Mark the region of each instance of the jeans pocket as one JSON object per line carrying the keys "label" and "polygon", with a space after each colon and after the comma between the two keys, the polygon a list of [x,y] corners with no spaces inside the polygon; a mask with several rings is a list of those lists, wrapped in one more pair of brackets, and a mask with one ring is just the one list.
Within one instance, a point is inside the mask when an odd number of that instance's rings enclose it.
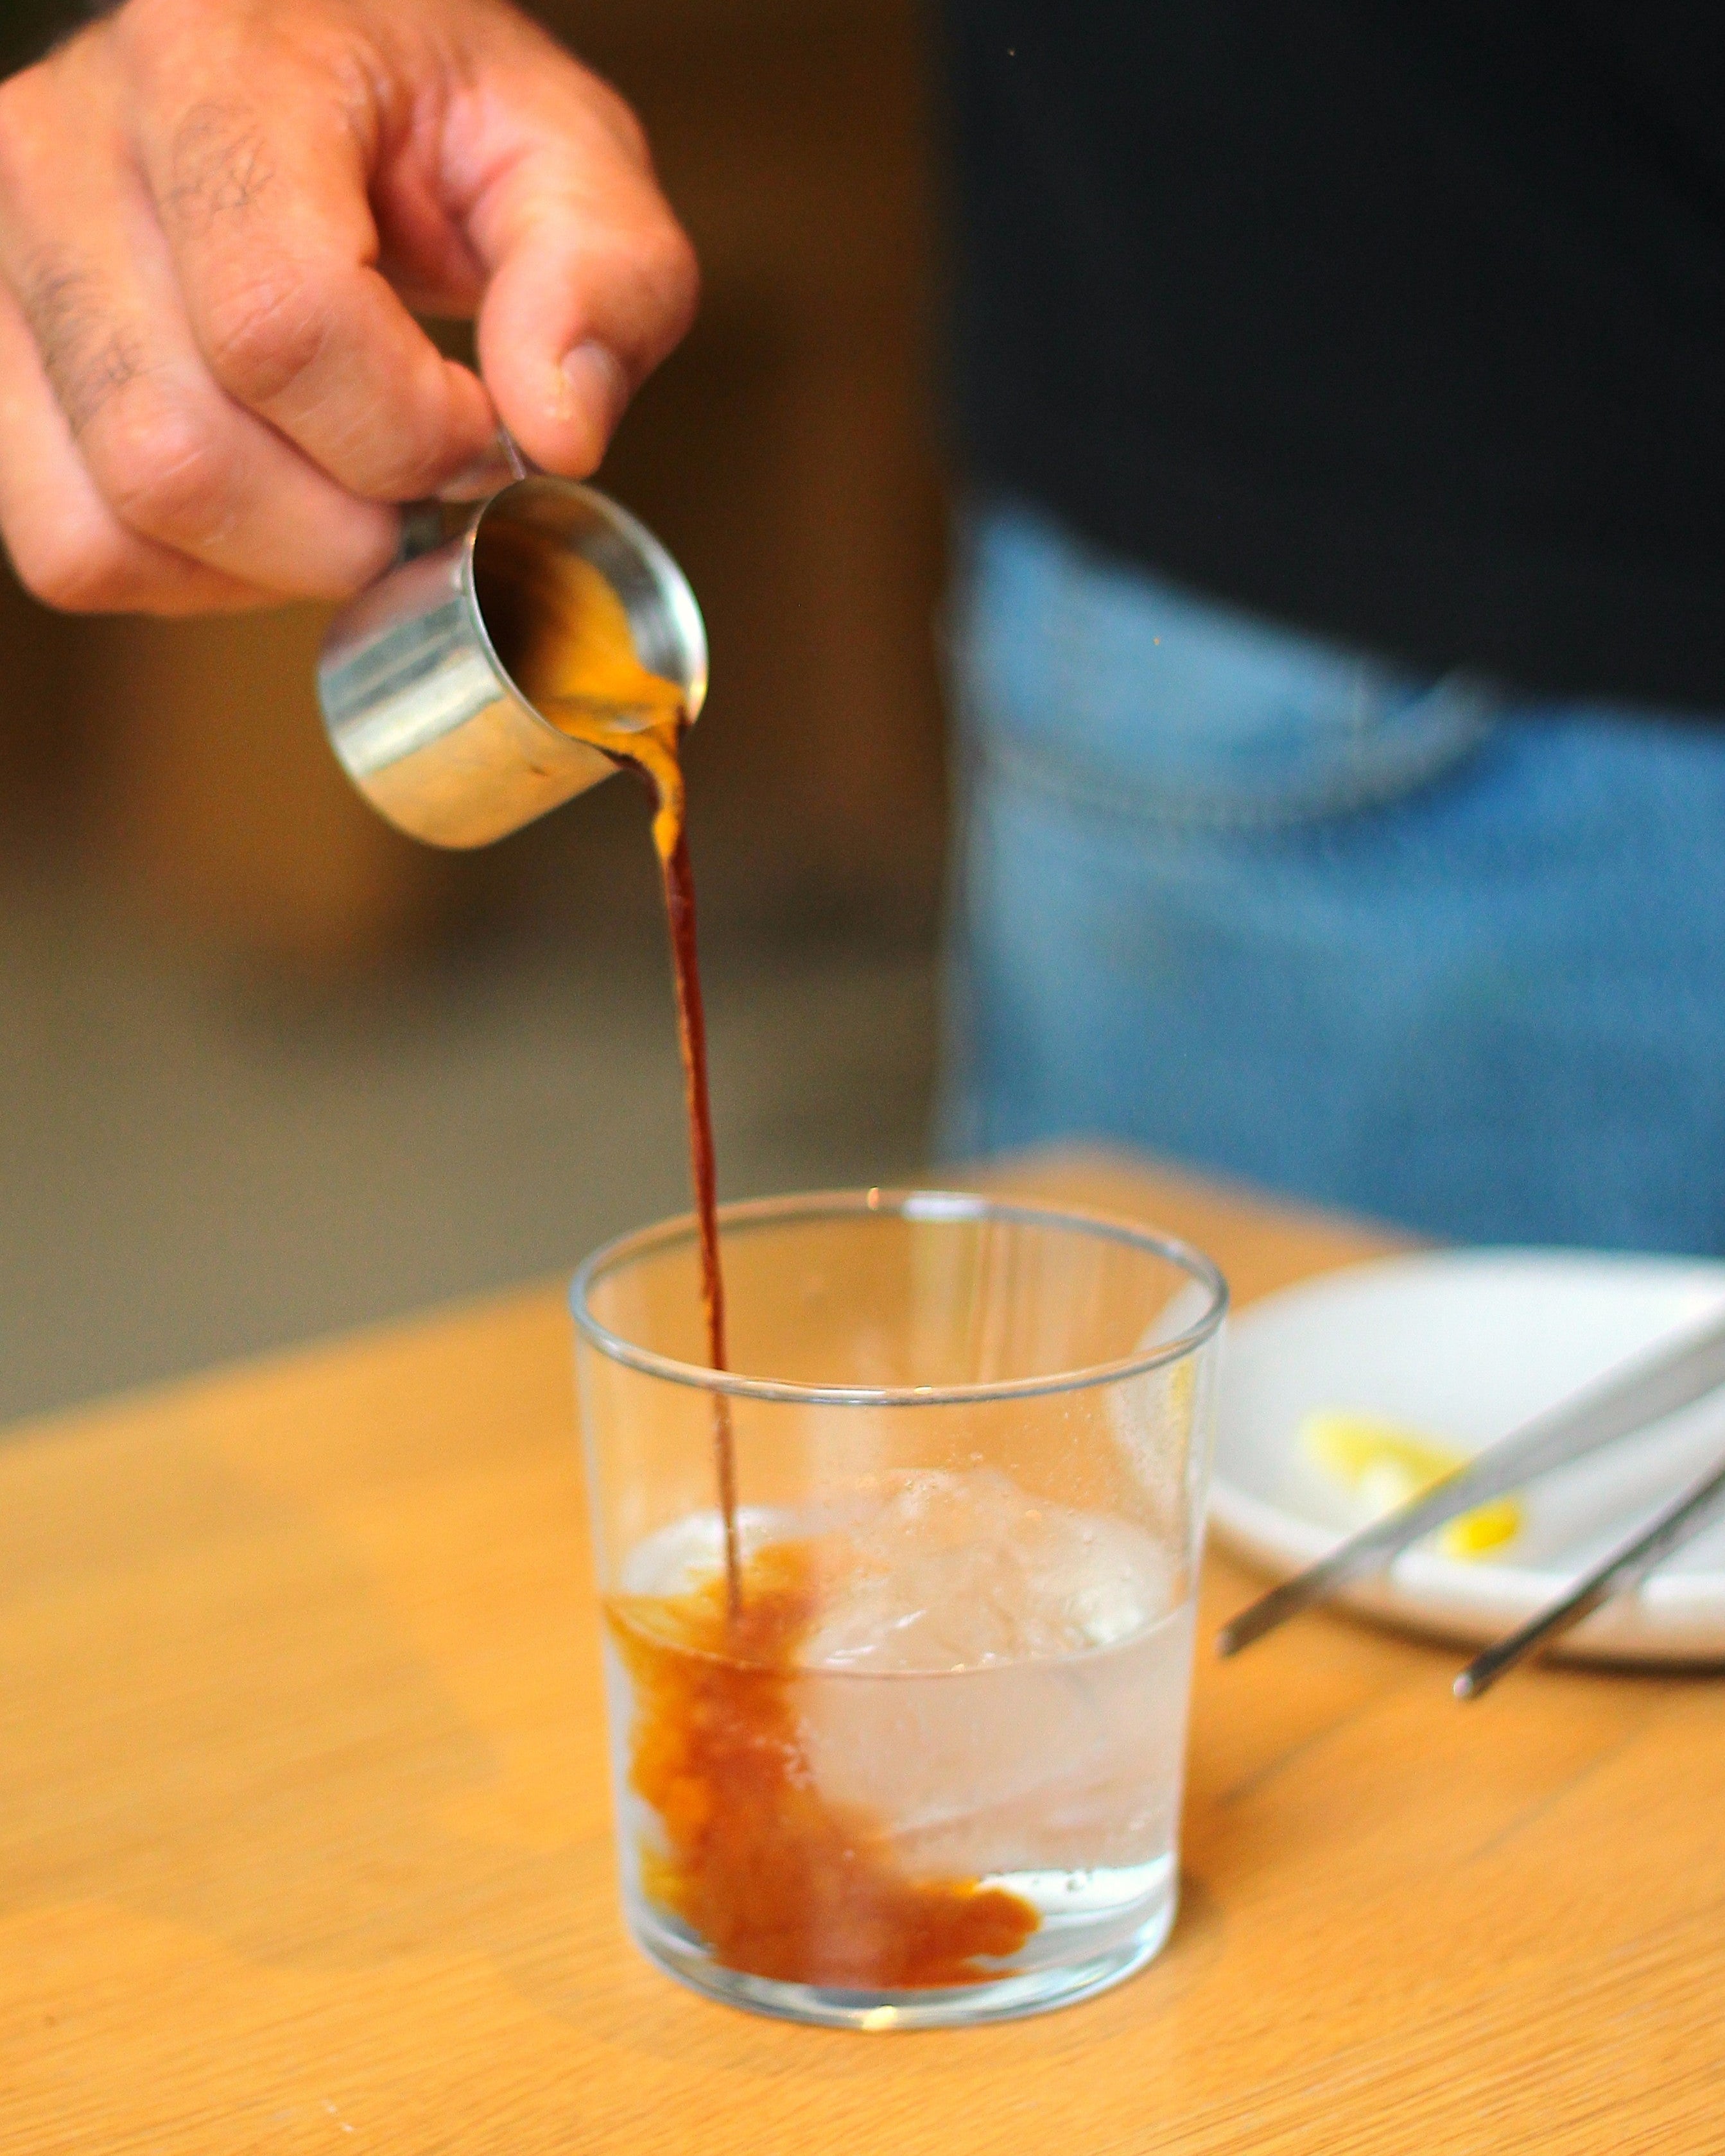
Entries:
{"label": "jeans pocket", "polygon": [[1469,754],[1490,731],[1498,700],[1489,685],[1466,675],[1421,673],[1211,600],[1093,550],[1047,519],[1021,508],[993,506],[977,517],[967,552],[955,657],[963,722],[973,751],[1005,765],[1023,783],[1138,819],[1220,829],[1293,824],[1388,803],[1415,789]]}

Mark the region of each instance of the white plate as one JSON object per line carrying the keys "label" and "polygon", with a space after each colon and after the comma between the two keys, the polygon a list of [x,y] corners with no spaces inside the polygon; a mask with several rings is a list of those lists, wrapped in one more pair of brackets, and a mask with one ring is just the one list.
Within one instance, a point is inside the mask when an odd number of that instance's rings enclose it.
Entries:
{"label": "white plate", "polygon": [[[1317,1278],[1264,1299],[1235,1321],[1226,1350],[1210,1522],[1224,1542],[1256,1566],[1280,1578],[1315,1560],[1366,1522],[1348,1491],[1306,1458],[1296,1434],[1304,1415],[1320,1408],[1382,1415],[1476,1451],[1663,1337],[1691,1328],[1725,1307],[1725,1263],[1562,1251],[1483,1250],[1423,1254],[1368,1263]],[[1447,1558],[1429,1543],[1404,1553],[1388,1573],[1358,1584],[1342,1598],[1356,1608],[1450,1640],[1488,1640],[1531,1616],[1725,1451],[1725,1394],[1697,1404],[1528,1488],[1522,1532],[1483,1560]],[[1559,1650],[1580,1658],[1675,1661],[1725,1661],[1725,1520],[1709,1527],[1635,1592],[1616,1598],[1565,1637]]]}

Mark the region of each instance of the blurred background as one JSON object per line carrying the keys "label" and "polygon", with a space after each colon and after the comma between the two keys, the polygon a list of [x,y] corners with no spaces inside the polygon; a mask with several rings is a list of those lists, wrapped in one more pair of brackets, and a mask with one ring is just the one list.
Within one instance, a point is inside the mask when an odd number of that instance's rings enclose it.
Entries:
{"label": "blurred background", "polygon": [[[681,1101],[662,919],[641,798],[619,781],[483,855],[445,857],[400,840],[351,793],[324,744],[311,681],[323,617],[312,608],[196,624],[55,618],[6,582],[0,612],[0,1419],[569,1265],[600,1238],[687,1203]],[[907,0],[587,0],[536,10],[637,104],[706,272],[704,315],[686,346],[643,393],[600,476],[678,555],[707,613],[715,686],[689,752],[721,1195],[910,1176],[924,1159],[935,1033],[934,950],[943,814],[937,644],[943,555],[922,21]]]}

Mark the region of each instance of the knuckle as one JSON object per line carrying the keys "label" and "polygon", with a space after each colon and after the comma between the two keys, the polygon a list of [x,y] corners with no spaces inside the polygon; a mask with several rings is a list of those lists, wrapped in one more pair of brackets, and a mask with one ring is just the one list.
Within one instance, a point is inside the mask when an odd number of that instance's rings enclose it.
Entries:
{"label": "knuckle", "polygon": [[639,271],[652,295],[666,336],[675,343],[691,325],[699,306],[701,282],[701,267],[693,244],[680,225],[670,219],[641,246]]}
{"label": "knuckle", "polygon": [[691,311],[699,301],[701,283],[701,264],[693,242],[680,226],[675,226],[666,242],[663,272],[666,285],[680,303]]}
{"label": "knuckle", "polygon": [[418,499],[431,495],[447,470],[449,454],[449,444],[443,430],[428,425],[415,429],[397,442],[367,456],[357,450],[350,461],[356,477],[351,489],[364,499],[382,503]]}
{"label": "knuckle", "polygon": [[172,39],[194,27],[196,10],[187,4],[187,0],[126,0],[126,4],[117,12],[117,25],[133,44],[146,45]]}
{"label": "knuckle", "polygon": [[228,285],[211,296],[205,311],[201,341],[212,372],[226,391],[252,408],[264,408],[286,395],[313,368],[324,346],[324,316],[311,288],[304,279],[268,274]]}
{"label": "knuckle", "polygon": [[0,81],[0,196],[9,201],[28,199],[28,190],[37,183],[41,153],[41,67],[30,68]]}
{"label": "knuckle", "polygon": [[85,449],[94,475],[109,504],[125,525],[157,538],[199,548],[219,534],[228,515],[228,474],[215,435],[199,413],[173,400],[157,395],[133,396],[115,410],[110,422],[85,439]]}
{"label": "knuckle", "polygon": [[614,92],[608,120],[620,147],[633,163],[644,169],[650,167],[651,147],[646,128],[632,105],[621,95]]}
{"label": "knuckle", "polygon": [[31,75],[34,70],[26,70],[0,81],[0,181],[11,182],[17,177],[18,162],[28,136],[28,105],[32,94]]}
{"label": "knuckle", "polygon": [[404,356],[386,403],[377,384],[356,386],[345,411],[339,439],[331,434],[323,463],[352,491],[368,500],[388,503],[431,493],[447,475],[450,452],[451,409],[439,360],[429,351],[411,357]]}
{"label": "knuckle", "polygon": [[439,412],[413,381],[404,378],[386,408],[371,394],[358,390],[347,400],[341,414],[326,413],[326,430],[320,436],[316,461],[337,482],[361,500],[385,504],[429,494],[447,474],[449,447]]}
{"label": "knuckle", "polygon": [[28,531],[8,536],[8,549],[18,580],[32,596],[49,608],[64,613],[98,612],[121,608],[134,596],[124,535],[67,526],[46,528],[33,525]]}
{"label": "knuckle", "polygon": [[[213,10],[207,0],[110,0],[104,8],[86,7],[84,12],[96,18],[97,27],[108,37],[130,70],[150,78],[169,73],[191,74],[217,49],[229,61],[250,42],[248,33],[265,10],[254,5]],[[223,71],[244,80],[243,70],[230,66]]]}
{"label": "knuckle", "polygon": [[357,453],[350,461],[351,475],[346,480],[350,490],[365,501],[382,506],[424,499],[434,494],[448,468],[449,454],[447,441],[439,434],[431,447],[409,441],[400,444],[394,453],[362,457]]}
{"label": "knuckle", "polygon": [[19,300],[35,338],[47,377],[74,436],[81,436],[105,408],[137,381],[147,366],[144,343],[135,326],[117,314],[100,280],[74,259],[53,252],[38,260],[19,286]]}
{"label": "knuckle", "polygon": [[579,87],[589,121],[597,121],[613,146],[631,164],[642,170],[650,169],[651,156],[649,140],[644,123],[628,99],[610,83],[587,69],[579,70]]}
{"label": "knuckle", "polygon": [[264,130],[249,106],[206,100],[193,105],[180,120],[170,147],[170,180],[162,201],[165,212],[176,222],[194,232],[208,232],[221,220],[253,208],[275,183],[275,170]]}

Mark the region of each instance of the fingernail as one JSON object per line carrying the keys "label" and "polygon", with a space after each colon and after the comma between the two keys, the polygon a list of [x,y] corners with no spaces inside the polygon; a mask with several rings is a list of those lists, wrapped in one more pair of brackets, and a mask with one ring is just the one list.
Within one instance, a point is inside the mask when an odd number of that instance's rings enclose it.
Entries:
{"label": "fingernail", "polygon": [[508,484],[518,475],[511,462],[500,434],[479,456],[448,478],[435,491],[439,501],[456,505],[485,499]]}
{"label": "fingernail", "polygon": [[572,418],[584,407],[596,416],[607,438],[621,418],[629,399],[629,383],[623,366],[614,353],[598,341],[586,341],[572,350],[562,361],[560,371],[566,388],[566,402],[560,398],[559,417]]}

